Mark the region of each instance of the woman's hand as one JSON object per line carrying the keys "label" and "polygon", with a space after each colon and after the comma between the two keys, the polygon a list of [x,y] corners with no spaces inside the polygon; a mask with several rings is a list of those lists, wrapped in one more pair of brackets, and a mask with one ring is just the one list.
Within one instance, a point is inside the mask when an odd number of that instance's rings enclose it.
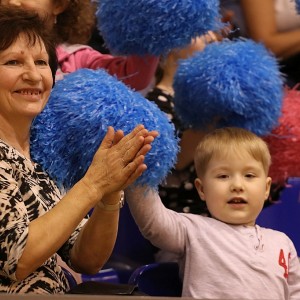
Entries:
{"label": "woman's hand", "polygon": [[145,156],[151,148],[151,144],[158,134],[156,131],[149,132],[143,125],[138,125],[132,132],[125,136],[121,130],[115,132],[113,128],[109,127],[105,137],[96,153],[90,166],[86,174],[82,180],[88,188],[88,190],[95,204],[104,196],[124,189],[135,181],[147,168],[147,167],[144,163]]}

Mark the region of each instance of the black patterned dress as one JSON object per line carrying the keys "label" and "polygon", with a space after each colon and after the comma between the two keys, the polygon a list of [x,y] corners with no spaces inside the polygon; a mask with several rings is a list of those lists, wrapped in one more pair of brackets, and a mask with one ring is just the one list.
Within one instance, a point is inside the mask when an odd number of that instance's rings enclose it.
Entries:
{"label": "black patterned dress", "polygon": [[56,205],[61,198],[61,194],[55,183],[49,178],[48,174],[44,172],[39,164],[33,163],[12,147],[0,140],[0,293],[32,293],[47,294],[64,293],[69,289],[69,285],[63,272],[57,261],[59,253],[63,260],[69,263],[69,252],[73,245],[80,230],[86,221],[85,219],[80,223],[76,230],[58,252],[45,261],[46,262],[24,280],[20,281],[16,280],[15,274],[18,261],[22,254],[28,237],[29,223],[40,216],[44,214]]}
{"label": "black patterned dress", "polygon": [[[208,212],[205,202],[201,200],[193,182],[197,176],[194,163],[192,163],[182,170],[171,169],[171,172],[166,179],[159,187],[159,193],[163,203],[168,208],[178,212],[201,214],[207,214]],[[173,122],[179,137],[181,137],[182,133],[186,128],[183,127],[181,122],[175,114],[174,107],[173,96],[164,90],[154,87],[146,96],[146,98],[156,103],[161,110],[166,113],[170,121]]]}

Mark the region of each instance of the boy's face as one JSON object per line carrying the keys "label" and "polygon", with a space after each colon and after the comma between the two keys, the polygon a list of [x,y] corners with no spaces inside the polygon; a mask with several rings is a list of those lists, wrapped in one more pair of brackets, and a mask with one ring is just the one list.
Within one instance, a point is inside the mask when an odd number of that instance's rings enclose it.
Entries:
{"label": "boy's face", "polygon": [[221,221],[229,224],[244,225],[254,225],[257,217],[263,208],[264,201],[268,198],[272,179],[265,174],[262,163],[256,160],[245,150],[242,150],[238,153],[232,153],[222,157],[213,156],[207,167],[207,170],[202,179],[198,178],[194,181],[200,197],[206,202],[210,214],[215,218]]}

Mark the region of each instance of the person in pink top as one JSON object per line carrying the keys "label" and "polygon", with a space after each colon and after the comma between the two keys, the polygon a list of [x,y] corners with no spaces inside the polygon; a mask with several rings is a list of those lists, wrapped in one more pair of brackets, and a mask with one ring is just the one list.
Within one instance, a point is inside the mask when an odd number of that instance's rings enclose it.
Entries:
{"label": "person in pink top", "polygon": [[1,0],[0,5],[11,5],[18,6],[22,8],[35,11],[41,16],[46,18],[46,24],[55,35],[59,44],[57,51],[59,66],[56,76],[56,80],[62,79],[64,75],[75,71],[82,68],[97,69],[102,68],[107,70],[109,74],[115,76],[131,88],[140,91],[148,87],[151,83],[155,73],[158,63],[158,57],[152,56],[115,56],[108,54],[103,54],[87,45],[91,34],[95,24],[95,4],[90,0],[26,0]]}
{"label": "person in pink top", "polygon": [[206,202],[210,217],[188,213],[179,213],[166,208],[162,203],[157,191],[146,187],[136,187],[131,186],[126,189],[126,198],[133,216],[143,235],[157,247],[177,254],[180,259],[180,272],[183,278],[183,285],[182,296],[200,299],[295,299],[300,299],[300,263],[293,243],[284,233],[270,229],[263,228],[256,224],[256,220],[270,192],[271,179],[268,175],[271,157],[266,143],[254,134],[244,129],[227,127],[215,130],[205,136],[198,145],[195,155],[195,163],[197,174],[195,185],[202,200]]}

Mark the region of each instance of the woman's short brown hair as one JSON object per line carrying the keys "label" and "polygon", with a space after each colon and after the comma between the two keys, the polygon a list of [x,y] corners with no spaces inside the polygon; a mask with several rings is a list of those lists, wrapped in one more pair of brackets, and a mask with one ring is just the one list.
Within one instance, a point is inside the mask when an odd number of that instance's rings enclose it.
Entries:
{"label": "woman's short brown hair", "polygon": [[34,45],[37,43],[43,43],[48,54],[49,58],[49,64],[52,72],[53,82],[54,82],[57,65],[56,47],[53,36],[48,31],[45,26],[45,22],[39,17],[37,13],[31,11],[25,10],[15,6],[0,6],[0,51],[3,51],[7,49],[18,39],[21,34],[24,34],[27,38],[29,45]]}

